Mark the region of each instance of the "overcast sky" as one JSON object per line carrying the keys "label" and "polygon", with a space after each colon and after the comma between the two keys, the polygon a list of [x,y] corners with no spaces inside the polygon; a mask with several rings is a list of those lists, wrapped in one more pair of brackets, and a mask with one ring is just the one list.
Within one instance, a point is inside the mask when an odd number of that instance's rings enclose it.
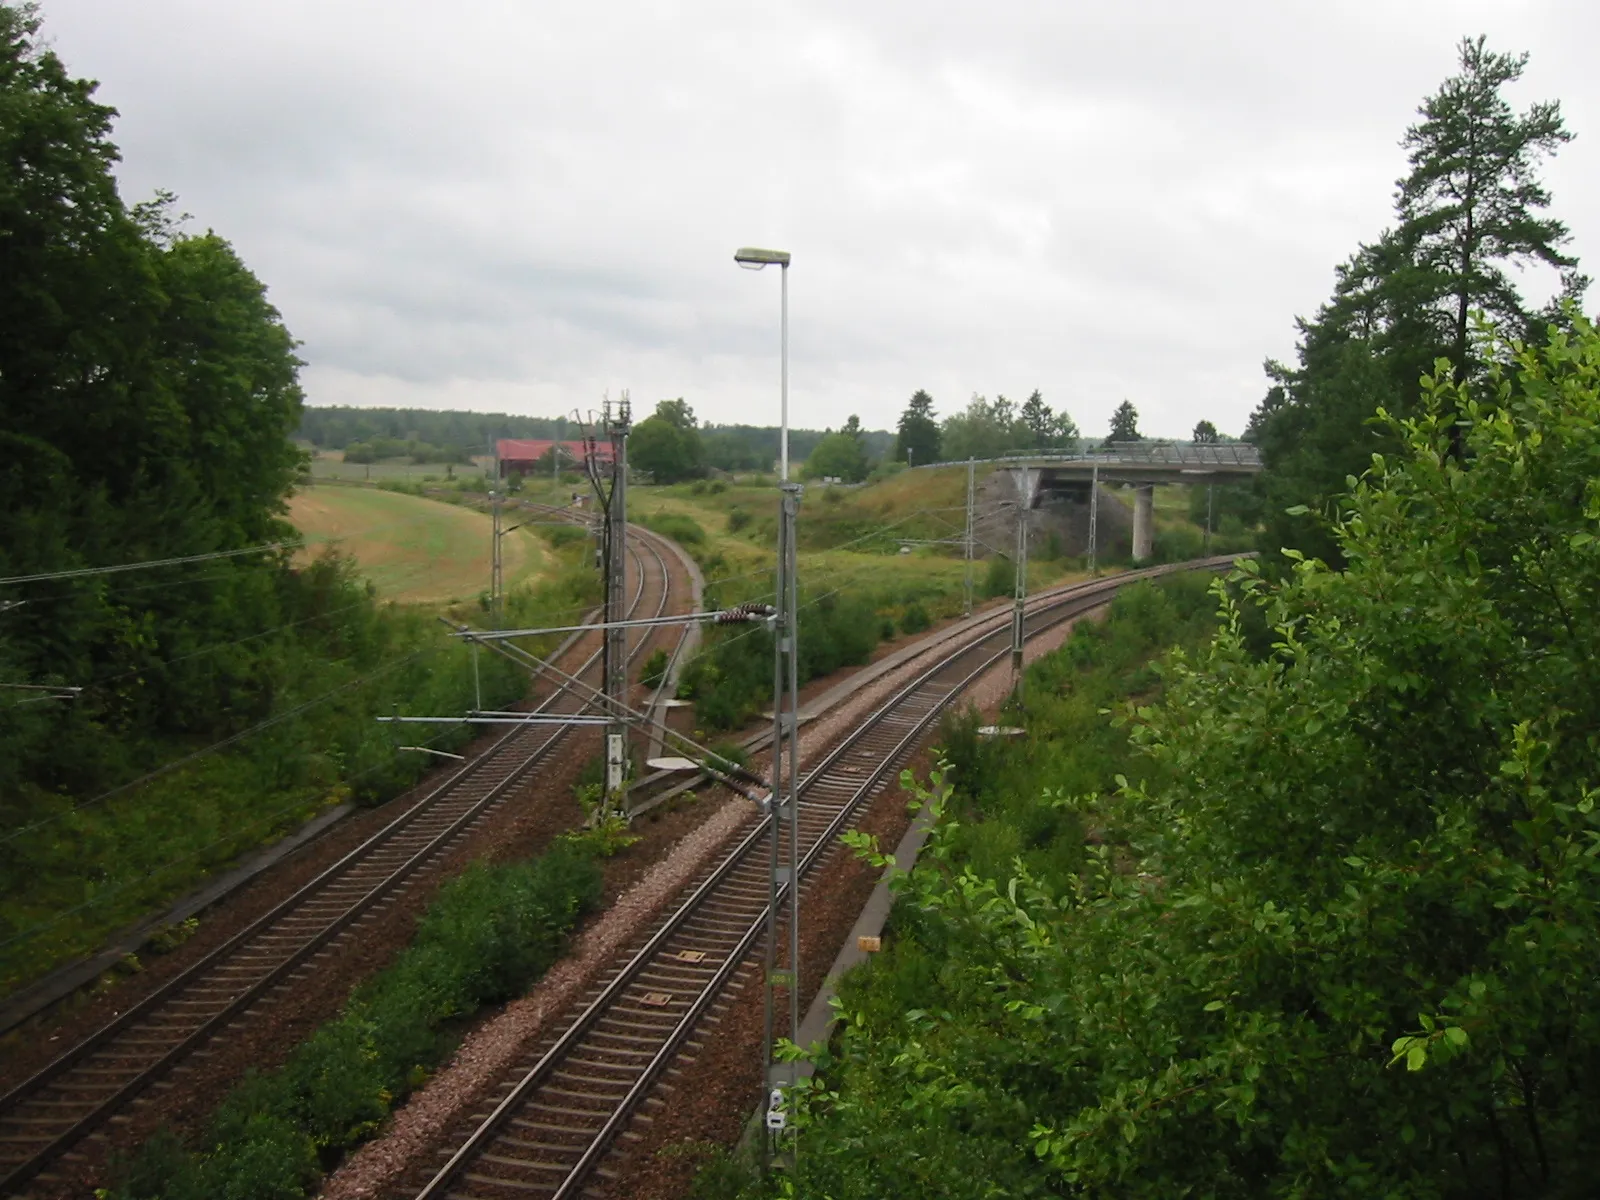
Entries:
{"label": "overcast sky", "polygon": [[118,108],[124,196],[133,201],[167,187],[195,221],[232,239],[302,342],[308,401],[564,414],[629,388],[637,408],[681,394],[705,420],[777,423],[778,271],[740,272],[730,256],[742,244],[791,250],[791,400],[794,425],[821,428],[857,412],[868,427],[891,427],[913,389],[926,388],[946,415],[976,392],[1022,399],[1034,388],[1096,435],[1123,397],[1135,402],[1145,433],[1184,436],[1200,417],[1237,434],[1263,391],[1262,358],[1292,355],[1295,319],[1328,297],[1334,265],[1388,224],[1403,134],[1420,100],[1453,71],[1460,36],[1487,32],[1492,48],[1533,54],[1512,103],[1558,98],[1576,139],[1545,173],[1591,273],[1600,258],[1600,7],[1591,0],[1237,0],[804,3],[515,3],[510,0],[44,0],[45,32],[74,73],[101,80],[100,99]]}

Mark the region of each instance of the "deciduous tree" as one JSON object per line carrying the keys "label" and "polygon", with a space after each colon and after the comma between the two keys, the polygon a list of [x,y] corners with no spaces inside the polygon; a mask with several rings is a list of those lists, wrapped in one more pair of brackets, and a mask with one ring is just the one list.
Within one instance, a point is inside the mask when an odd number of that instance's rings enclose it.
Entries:
{"label": "deciduous tree", "polygon": [[851,483],[859,482],[865,478],[870,468],[863,442],[859,418],[853,414],[839,431],[829,431],[812,451],[805,462],[804,473],[808,478],[835,478]]}
{"label": "deciduous tree", "polygon": [[705,456],[692,408],[682,399],[660,401],[652,415],[634,427],[629,440],[629,464],[649,474],[655,482],[670,483],[703,476],[705,472]]}

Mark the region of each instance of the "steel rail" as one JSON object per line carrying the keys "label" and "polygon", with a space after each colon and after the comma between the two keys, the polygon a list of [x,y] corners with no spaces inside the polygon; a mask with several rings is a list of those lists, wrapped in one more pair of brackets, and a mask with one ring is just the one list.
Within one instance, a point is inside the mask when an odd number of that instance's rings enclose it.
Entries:
{"label": "steel rail", "polygon": [[[554,749],[567,730],[559,726],[545,736],[527,729],[513,729],[362,843],[259,918],[121,1014],[51,1061],[0,1099],[0,1193],[9,1193],[27,1182],[204,1043],[209,1041],[399,888],[477,822]],[[129,1066],[88,1068],[94,1056],[115,1050],[119,1035],[134,1033],[174,1002],[215,1008],[216,1000],[183,999],[183,993],[199,991],[218,968],[240,970],[254,943],[275,938],[295,941],[286,952],[255,949],[254,958],[277,959],[210,1014],[198,1014],[201,1021],[175,1042],[156,1040],[156,1054],[111,1054],[113,1061],[135,1059]],[[339,887],[415,827],[427,837],[422,845],[326,917],[313,916],[307,933],[274,933],[274,928],[303,917],[323,893],[336,893]],[[495,767],[503,773],[441,828],[432,832],[423,821],[458,793],[479,784]],[[641,539],[661,573],[657,615],[670,603],[672,575],[652,539]],[[563,699],[577,698],[579,712],[588,705],[564,682],[533,710],[551,713]],[[629,611],[640,606],[649,574],[643,556],[632,550],[638,576]],[[123,1077],[120,1081],[72,1083],[72,1075],[92,1072],[92,1078]],[[597,649],[574,672],[578,677],[593,669],[601,655]],[[649,641],[640,637],[630,652],[630,662]],[[575,633],[557,652],[565,652],[583,635]],[[67,1098],[45,1099],[53,1089]]]}
{"label": "steel rail", "polygon": [[[770,815],[759,820],[675,909],[520,1077],[417,1196],[419,1200],[475,1194],[450,1190],[479,1158],[512,1170],[563,1171],[562,1178],[536,1182],[467,1173],[467,1183],[566,1197],[583,1185],[703,1014],[742,965],[766,925],[767,903],[742,914],[742,934],[731,944],[714,948],[722,959],[671,1029],[635,1023],[651,1035],[630,1039],[640,1043],[660,1042],[639,1072],[610,1061],[623,1053],[602,1043],[625,1036],[597,1029],[608,1018],[627,1028],[627,1019],[614,1016],[650,970],[684,971],[681,966],[665,967],[666,947],[729,885],[735,873],[750,863],[767,838]],[[825,800],[810,815],[829,815],[825,829],[803,833],[809,843],[801,863],[801,880],[890,773],[917,744],[938,714],[977,677],[1009,654],[1009,621],[973,630],[961,644],[918,673],[818,763],[801,781],[802,795],[841,785],[828,774],[837,766],[852,774],[848,795],[840,801]],[[555,1135],[582,1138],[583,1142],[525,1144],[547,1157],[578,1157],[570,1167],[488,1152],[501,1138],[505,1126],[567,1067],[569,1076],[582,1079],[582,1072],[620,1072],[633,1078],[590,1078],[594,1091],[627,1089],[604,1110],[564,1111],[601,1122],[598,1128],[546,1125]],[[1027,614],[1030,636],[1103,603],[1107,596],[1132,582],[1185,567],[1147,569],[1059,592]],[[864,773],[844,761],[860,747],[875,759]],[[882,729],[900,735],[879,750],[868,743]],[[931,696],[918,696],[958,664],[965,664]],[[903,710],[919,707],[902,732],[891,728]],[[1232,559],[1195,564],[1214,569]],[[568,1090],[563,1095],[603,1101]],[[790,884],[780,890],[780,906]]]}

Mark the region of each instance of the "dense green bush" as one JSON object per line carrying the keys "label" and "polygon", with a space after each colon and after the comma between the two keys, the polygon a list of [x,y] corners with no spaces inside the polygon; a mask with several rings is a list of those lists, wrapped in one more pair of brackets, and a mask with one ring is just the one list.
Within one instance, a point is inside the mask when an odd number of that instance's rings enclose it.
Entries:
{"label": "dense green bush", "polygon": [[737,533],[748,527],[751,522],[751,515],[746,509],[736,507],[729,510],[726,520],[726,527],[729,533]]}
{"label": "dense green bush", "polygon": [[588,529],[580,525],[558,525],[546,527],[541,531],[545,541],[553,547],[558,549],[582,543],[590,537]]}
{"label": "dense green bush", "polygon": [[[1579,1197],[1594,1193],[1593,1143],[1600,1134],[1600,810],[1600,704],[1591,669],[1600,654],[1600,337],[1572,313],[1575,335],[1555,331],[1541,351],[1498,342],[1481,383],[1457,385],[1446,362],[1425,385],[1425,415],[1390,428],[1405,457],[1379,459],[1348,496],[1331,533],[1348,568],[1339,573],[1290,551],[1290,576],[1271,584],[1245,562],[1222,600],[1223,628],[1204,650],[1123,682],[1133,704],[1122,708],[1142,757],[1113,794],[1064,765],[941,805],[939,825],[894,912],[900,943],[844,992],[842,1047],[800,1109],[799,1195],[1234,1197]],[[1028,847],[1072,840],[1067,819],[1086,830],[1075,870]],[[1074,638],[1058,661],[1103,662],[1115,644]],[[1273,644],[1256,653],[1244,634],[1249,610],[1265,613]],[[1029,709],[1073,690],[1029,679]],[[989,786],[998,769],[981,760],[965,771]],[[1026,755],[971,744],[960,755]],[[1154,606],[1135,620],[1157,628],[1165,620]]]}
{"label": "dense green bush", "polygon": [[913,601],[904,608],[899,623],[901,631],[909,635],[919,633],[929,628],[932,622],[925,608],[919,602]]}
{"label": "dense green bush", "polygon": [[278,1071],[251,1074],[229,1094],[212,1119],[198,1153],[186,1150],[170,1133],[157,1134],[125,1168],[112,1200],[187,1200],[209,1197],[293,1199],[309,1194],[319,1176],[349,1148],[371,1135],[390,1110],[448,1053],[454,1021],[521,992],[556,960],[574,923],[600,896],[600,872],[591,858],[565,843],[535,861],[493,866],[478,863],[444,886],[420,922],[413,942],[392,966],[358,989],[341,1015],[316,1031]]}
{"label": "dense green bush", "polygon": [[1153,541],[1153,561],[1157,563],[1170,563],[1187,561],[1202,557],[1205,549],[1204,531],[1185,525],[1157,529]]}
{"label": "dense green bush", "polygon": [[691,517],[685,514],[657,512],[643,517],[641,522],[653,531],[674,540],[686,547],[697,547],[705,543],[706,537],[703,528]]}
{"label": "dense green bush", "polygon": [[983,579],[982,594],[987,598],[1013,595],[1015,587],[1015,572],[1011,559],[1000,555],[993,555],[988,561]]}
{"label": "dense green bush", "polygon": [[[764,625],[753,628],[730,627],[712,630],[703,649],[691,660],[680,677],[679,697],[694,700],[697,726],[716,730],[735,729],[770,705],[774,649],[771,635]],[[802,598],[799,620],[797,675],[802,683],[845,667],[867,662],[878,643],[880,622],[869,599],[847,594],[825,594],[810,602]]]}
{"label": "dense green bush", "polygon": [[654,689],[660,686],[664,679],[671,658],[664,648],[656,648],[645,660],[640,670],[639,681],[645,688]]}

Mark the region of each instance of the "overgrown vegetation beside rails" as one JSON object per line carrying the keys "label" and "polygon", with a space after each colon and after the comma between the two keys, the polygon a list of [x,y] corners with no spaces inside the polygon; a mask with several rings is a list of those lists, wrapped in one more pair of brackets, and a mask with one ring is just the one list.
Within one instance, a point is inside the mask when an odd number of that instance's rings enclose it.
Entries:
{"label": "overgrown vegetation beside rails", "polygon": [[[764,625],[711,629],[704,649],[692,659],[680,678],[679,697],[693,700],[697,727],[710,730],[733,730],[770,706],[774,650],[772,636]],[[798,676],[801,683],[868,660],[880,639],[881,625],[870,600],[844,593],[823,595],[810,599],[802,593],[798,625]]]}
{"label": "overgrown vegetation beside rails", "polygon": [[[388,726],[374,720],[378,715],[435,715],[462,712],[476,703],[472,658],[431,613],[378,604],[347,560],[327,556],[300,572],[277,574],[284,628],[244,634],[245,646],[219,653],[245,655],[257,690],[240,695],[231,721],[204,737],[118,740],[103,730],[101,753],[117,752],[119,770],[75,794],[18,780],[0,796],[0,991],[12,989],[61,961],[97,949],[105,938],[255,846],[336,802],[379,803],[410,787],[435,760],[397,747],[422,743],[441,750],[457,749],[474,735],[470,727]],[[510,593],[508,619],[531,625],[580,614],[595,599],[597,584],[575,549],[562,570],[536,587]],[[16,739],[80,736],[76,724],[93,718],[62,706],[29,706],[10,712],[7,733]],[[478,678],[485,706],[504,707],[526,691],[527,673],[495,654],[481,653]],[[172,669],[205,673],[212,655],[200,654]]]}
{"label": "overgrown vegetation beside rails", "polygon": [[970,709],[948,715],[941,725],[940,744],[951,769],[955,800],[950,809],[964,821],[947,835],[954,860],[985,878],[1005,878],[1018,863],[1054,888],[1066,887],[1081,864],[1086,820],[1100,842],[1117,827],[1115,800],[1093,809],[1053,802],[1062,797],[1110,797],[1119,774],[1140,781],[1154,764],[1136,757],[1125,730],[1113,717],[1113,711],[1131,700],[1147,704],[1160,690],[1159,656],[1172,647],[1199,647],[1218,628],[1212,574],[1185,573],[1137,583],[1119,592],[1102,621],[1079,621],[1065,645],[1027,667],[1024,711],[1009,710],[1002,720],[1026,727],[1025,738],[980,739],[980,717]]}
{"label": "overgrown vegetation beside rails", "polygon": [[[1425,415],[1389,428],[1405,455],[1381,459],[1345,498],[1333,529],[1346,570],[1297,559],[1288,579],[1265,583],[1251,561],[1235,575],[1215,640],[1165,666],[1160,698],[1138,696],[1123,711],[1145,764],[1109,801],[1062,787],[998,800],[1001,811],[1054,807],[1093,833],[1076,869],[982,843],[950,803],[895,909],[900,943],[844,992],[842,1040],[801,1109],[798,1194],[837,1197],[1039,1195],[1128,1196],[1578,1197],[1594,1194],[1593,1144],[1600,1133],[1600,792],[1600,699],[1591,682],[1600,643],[1600,489],[1600,335],[1570,311],[1576,334],[1554,332],[1541,350],[1498,341],[1481,382],[1458,386],[1446,363],[1425,383]],[[1264,658],[1245,646],[1242,610],[1261,609],[1277,636]]]}
{"label": "overgrown vegetation beside rails", "polygon": [[649,529],[673,540],[690,550],[704,545],[706,538],[704,529],[690,516],[680,513],[658,512],[646,514],[639,519]]}
{"label": "overgrown vegetation beside rails", "polygon": [[112,1200],[213,1200],[217,1197],[286,1200],[311,1194],[319,1180],[349,1149],[372,1136],[390,1110],[416,1088],[452,1050],[462,1021],[483,1007],[519,995],[557,959],[575,922],[600,898],[601,874],[590,852],[559,842],[554,850],[531,862],[491,866],[479,863],[445,885],[420,922],[413,942],[393,965],[357,990],[340,1016],[319,1028],[279,1070],[247,1076],[228,1096],[192,1149],[171,1133],[157,1134],[125,1168],[120,1182],[108,1193]]}

